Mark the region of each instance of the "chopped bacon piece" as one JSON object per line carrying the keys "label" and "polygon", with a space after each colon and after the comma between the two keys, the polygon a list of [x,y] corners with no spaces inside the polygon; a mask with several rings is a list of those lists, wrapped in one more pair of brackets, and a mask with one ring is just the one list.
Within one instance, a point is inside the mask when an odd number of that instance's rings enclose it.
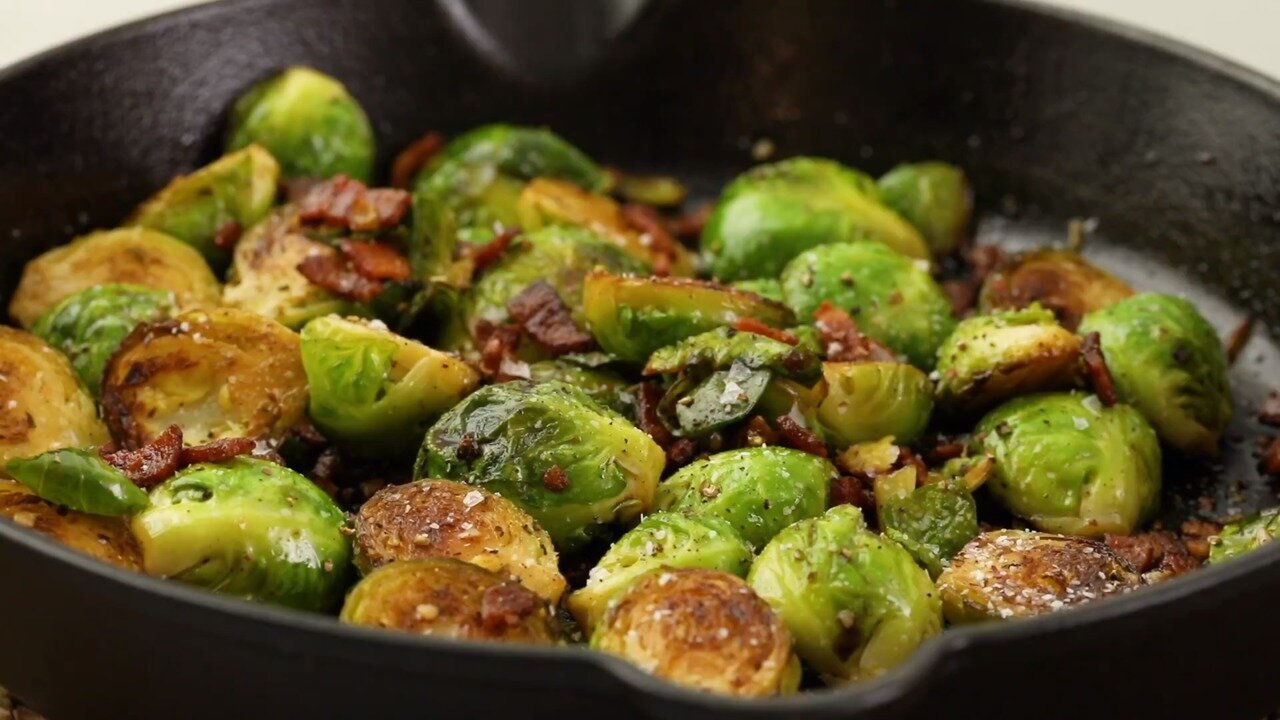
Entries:
{"label": "chopped bacon piece", "polygon": [[393,228],[399,224],[411,206],[412,196],[403,190],[389,188],[369,189],[364,184],[345,175],[341,174],[313,186],[298,203],[299,218],[303,223],[320,224],[336,227],[345,227],[356,232],[371,232]]}
{"label": "chopped bacon piece", "polygon": [[1111,407],[1120,401],[1101,346],[1099,332],[1092,332],[1085,337],[1082,347],[1082,357],[1085,369],[1095,393],[1104,406]]}
{"label": "chopped bacon piece", "polygon": [[281,183],[281,192],[284,196],[287,202],[295,205],[299,203],[313,190],[326,181],[322,178],[306,177],[299,178],[283,180]]}
{"label": "chopped bacon piece", "polygon": [[229,220],[218,227],[213,235],[212,242],[215,247],[221,250],[228,251],[233,250],[239,241],[243,233],[243,228],[241,224],[234,220]]}
{"label": "chopped bacon piece", "polygon": [[471,261],[474,274],[478,274],[502,257],[513,241],[522,231],[518,228],[507,228],[485,244],[471,244],[464,247],[462,251],[465,257]]}
{"label": "chopped bacon piece", "polygon": [[221,462],[242,455],[253,454],[257,446],[253,439],[242,437],[220,439],[201,445],[183,448],[181,452],[181,465],[187,465],[201,463],[212,463]]}
{"label": "chopped bacon piece", "polygon": [[928,467],[924,459],[905,446],[899,446],[899,462],[903,467],[910,466],[914,467],[917,475],[917,486],[922,485],[928,481]]}
{"label": "chopped bacon piece", "polygon": [[307,419],[303,418],[291,428],[292,435],[300,440],[307,445],[314,448],[323,447],[327,446],[329,442],[327,438]]}
{"label": "chopped bacon piece", "polygon": [[549,490],[557,493],[562,492],[568,489],[570,485],[570,479],[565,470],[558,465],[553,465],[545,471],[542,479],[543,485]]}
{"label": "chopped bacon piece", "polygon": [[1164,580],[1200,567],[1200,561],[1193,556],[1177,535],[1168,531],[1154,531],[1130,536],[1107,534],[1104,539],[1107,545],[1120,556],[1137,572],[1144,574],[1147,580]]}
{"label": "chopped bacon piece", "polygon": [[1193,557],[1202,562],[1208,559],[1211,546],[1210,539],[1221,534],[1222,526],[1217,523],[1201,520],[1191,519],[1183,522],[1179,529],[1182,541],[1188,551]]}
{"label": "chopped bacon piece", "polygon": [[391,185],[396,188],[411,189],[415,178],[419,172],[445,145],[445,137],[439,132],[432,131],[425,134],[405,147],[394,159],[391,174]]}
{"label": "chopped bacon piece", "polygon": [[297,270],[311,282],[344,298],[361,302],[367,302],[378,296],[383,289],[380,281],[368,278],[356,271],[350,262],[338,255],[330,253],[315,253],[304,258],[297,266]]}
{"label": "chopped bacon piece", "polygon": [[762,415],[754,415],[745,425],[743,431],[743,439],[740,445],[750,447],[768,445],[775,445],[779,443],[778,435]]}
{"label": "chopped bacon piece", "polygon": [[670,431],[662,422],[658,414],[658,408],[664,394],[660,384],[656,382],[645,382],[638,385],[635,395],[636,399],[636,423],[639,428],[646,433],[661,447],[665,449],[670,447],[674,439]]}
{"label": "chopped bacon piece", "polygon": [[389,243],[366,240],[344,239],[339,244],[340,249],[355,270],[364,277],[375,280],[405,281],[410,279],[412,275],[410,263],[403,253]]}
{"label": "chopped bacon piece", "polygon": [[707,202],[701,204],[689,212],[680,215],[668,221],[667,226],[673,235],[683,238],[696,238],[700,236],[714,209],[714,203]]}
{"label": "chopped bacon piece", "polygon": [[654,258],[654,273],[659,276],[668,276],[671,263],[677,251],[677,244],[660,215],[652,206],[629,203],[621,207],[622,216],[631,226],[649,237],[649,248]]}
{"label": "chopped bacon piece", "polygon": [[878,342],[862,334],[853,318],[846,312],[828,301],[823,301],[814,314],[816,320],[815,325],[819,332],[827,360],[839,362],[876,361],[897,361],[894,353]]}
{"label": "chopped bacon piece", "polygon": [[522,325],[524,332],[542,348],[554,355],[589,351],[595,347],[595,337],[578,327],[574,321],[569,309],[551,284],[544,280],[540,280],[528,286],[507,303],[507,309],[512,318]]}
{"label": "chopped bacon piece", "polygon": [[824,458],[828,458],[828,451],[826,445],[810,430],[788,415],[783,415],[775,419],[775,424],[783,444],[789,447]]}
{"label": "chopped bacon piece", "polygon": [[482,319],[476,326],[475,337],[475,345],[480,348],[479,370],[486,378],[495,379],[502,375],[511,373],[503,372],[518,362],[515,353],[520,341],[520,326],[513,324],[496,325]]}
{"label": "chopped bacon piece", "polygon": [[1271,438],[1267,443],[1263,451],[1259,465],[1259,469],[1265,474],[1275,476],[1280,476],[1280,438]]}
{"label": "chopped bacon piece", "polygon": [[696,455],[698,450],[698,444],[689,438],[676,438],[665,450],[667,461],[667,469],[673,469],[682,467],[692,461]]}
{"label": "chopped bacon piece", "polygon": [[1251,338],[1256,320],[1253,315],[1247,315],[1242,321],[1231,333],[1226,343],[1225,352],[1229,365],[1233,365]]}
{"label": "chopped bacon piece", "polygon": [[982,286],[990,273],[1003,260],[1003,252],[999,247],[992,245],[979,245],[963,250],[962,256],[967,266],[965,276],[945,281],[941,284],[951,303],[953,313],[959,316],[967,315],[975,306]]}
{"label": "chopped bacon piece", "polygon": [[923,444],[925,450],[924,454],[931,463],[939,464],[963,455],[966,447],[964,443],[956,439],[940,434],[927,438]]}
{"label": "chopped bacon piece", "polygon": [[537,611],[541,603],[540,597],[516,582],[508,582],[488,588],[481,597],[480,613],[481,621],[485,629],[492,632],[499,632],[505,629],[519,625],[525,618]]}
{"label": "chopped bacon piece", "polygon": [[343,468],[343,460],[340,451],[334,447],[330,447],[320,453],[308,477],[332,497],[338,497],[340,490],[337,483]]}
{"label": "chopped bacon piece", "polygon": [[1262,423],[1274,427],[1280,427],[1280,393],[1273,391],[1268,396],[1262,407],[1257,414],[1257,419]]}
{"label": "chopped bacon piece", "polygon": [[734,329],[743,332],[749,332],[764,336],[794,346],[799,343],[799,338],[790,332],[772,327],[754,318],[744,317],[736,321],[733,326]]}
{"label": "chopped bacon piece", "polygon": [[873,494],[866,481],[861,478],[846,475],[835,478],[829,486],[828,501],[830,506],[850,504],[866,511],[874,509],[875,505]]}
{"label": "chopped bacon piece", "polygon": [[145,445],[135,450],[110,450],[106,447],[99,450],[100,458],[119,470],[138,486],[145,489],[157,485],[172,476],[178,469],[183,448],[183,433],[179,426],[171,425]]}

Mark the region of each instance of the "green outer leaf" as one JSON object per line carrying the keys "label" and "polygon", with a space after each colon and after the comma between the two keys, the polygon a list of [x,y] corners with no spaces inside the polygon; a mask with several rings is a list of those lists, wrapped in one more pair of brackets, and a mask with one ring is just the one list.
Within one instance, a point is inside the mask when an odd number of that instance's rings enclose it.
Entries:
{"label": "green outer leaf", "polygon": [[716,370],[728,370],[735,362],[753,369],[767,369],[780,376],[812,384],[822,376],[821,358],[809,348],[802,345],[793,346],[756,333],[738,331],[731,328],[721,327],[683,340],[653,352],[644,370],[645,374],[675,374],[691,366]]}
{"label": "green outer leaf", "polygon": [[739,362],[734,362],[728,370],[714,372],[705,379],[686,396],[689,402],[675,402],[676,434],[686,437],[704,437],[721,428],[745,418],[757,404],[769,383],[773,373],[767,370],[754,370]]}
{"label": "green outer leaf", "polygon": [[935,580],[942,571],[946,563],[980,532],[976,504],[971,494],[962,488],[934,482],[914,489],[906,497],[887,500],[881,508],[879,517],[883,533],[906,548]]}
{"label": "green outer leaf", "polygon": [[131,482],[124,474],[101,459],[92,451],[77,449],[62,449],[48,452],[29,458],[11,460],[5,469],[11,476],[28,487],[43,499],[76,511],[98,515],[115,516],[132,514],[146,508],[149,503],[147,494]]}
{"label": "green outer leaf", "polygon": [[1217,540],[1210,548],[1209,564],[1218,564],[1238,557],[1273,542],[1280,533],[1280,509],[1273,508],[1256,516],[1225,525]]}

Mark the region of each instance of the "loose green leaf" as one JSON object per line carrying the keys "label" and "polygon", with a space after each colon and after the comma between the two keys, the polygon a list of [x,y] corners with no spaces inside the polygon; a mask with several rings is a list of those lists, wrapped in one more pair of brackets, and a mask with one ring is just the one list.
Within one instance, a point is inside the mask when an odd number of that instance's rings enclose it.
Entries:
{"label": "loose green leaf", "polygon": [[8,473],[43,499],[79,512],[111,516],[132,514],[146,508],[149,503],[148,495],[134,484],[122,473],[96,456],[93,452],[79,449],[60,449],[29,458],[11,460],[5,468]]}

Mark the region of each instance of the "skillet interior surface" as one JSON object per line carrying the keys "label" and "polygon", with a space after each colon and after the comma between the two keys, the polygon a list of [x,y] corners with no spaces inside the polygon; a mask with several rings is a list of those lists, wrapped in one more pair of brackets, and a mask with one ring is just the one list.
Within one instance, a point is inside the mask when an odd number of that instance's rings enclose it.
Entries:
{"label": "skillet interior surface", "polygon": [[[610,165],[678,173],[706,195],[751,163],[750,147],[766,137],[781,156],[803,153],[835,157],[876,174],[903,160],[942,158],[971,173],[982,215],[978,238],[1014,246],[1062,241],[1068,217],[1097,218],[1088,253],[1141,288],[1186,293],[1224,334],[1249,313],[1261,322],[1232,376],[1239,412],[1224,458],[1215,466],[1169,458],[1167,518],[1231,516],[1277,503],[1275,489],[1254,471],[1252,410],[1280,378],[1280,356],[1270,337],[1280,329],[1274,274],[1280,267],[1280,94],[1270,82],[1187,51],[1090,22],[995,2],[840,2],[836,0],[653,3],[588,67],[539,75],[503,69],[467,40],[446,6],[405,0],[241,0],[188,10],[101,35],[29,61],[0,75],[0,298],[8,295],[25,259],[90,228],[113,225],[151,191],[216,154],[225,108],[248,83],[292,62],[313,65],[342,79],[366,107],[379,135],[382,162],[427,128],[453,133],[492,120],[546,124]],[[958,717],[1020,712],[1038,717],[1205,717],[1254,717],[1280,703],[1275,674],[1261,678],[1245,661],[1280,639],[1280,622],[1266,598],[1280,591],[1280,553],[1272,551],[1123,600],[1016,627],[951,632],[889,678],[856,691],[826,692],[779,702],[747,704],[691,695],[585,654],[421,644],[207,596],[98,568],[0,521],[0,679],[53,717],[413,716],[427,708],[483,718],[518,706],[527,717],[608,712],[617,717],[907,717],[926,707]]]}

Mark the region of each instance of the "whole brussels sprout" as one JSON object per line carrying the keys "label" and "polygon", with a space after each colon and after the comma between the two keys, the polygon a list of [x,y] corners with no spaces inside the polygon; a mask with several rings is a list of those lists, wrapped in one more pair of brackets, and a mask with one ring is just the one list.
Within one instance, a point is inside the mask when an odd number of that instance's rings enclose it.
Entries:
{"label": "whole brussels sprout", "polygon": [[116,440],[129,447],[141,447],[174,423],[183,429],[185,443],[195,445],[226,437],[249,437],[278,442],[304,415],[307,398],[307,379],[301,360],[299,336],[278,323],[254,314],[227,307],[212,310],[185,312],[169,320],[137,326],[109,361],[104,373],[101,396],[103,414]]}
{"label": "whole brussels sprout", "polygon": [[730,286],[736,289],[757,294],[767,299],[780,303],[785,302],[781,284],[777,278],[757,278],[759,279],[741,280],[730,283]]}
{"label": "whole brussels sprout", "polygon": [[0,464],[66,447],[89,447],[103,444],[110,438],[99,416],[93,400],[85,391],[71,366],[63,356],[39,338],[26,332],[0,325]]}
{"label": "whole brussels sprout", "polygon": [[1226,524],[1217,538],[1211,541],[1208,564],[1217,564],[1230,560],[1257,549],[1272,542],[1280,532],[1280,509],[1273,508],[1250,518]]}
{"label": "whole brussels sprout", "polygon": [[452,160],[472,165],[493,165],[506,174],[525,180],[541,177],[558,178],[594,192],[604,191],[609,181],[608,175],[580,150],[547,129],[496,123],[478,127],[452,140],[434,160],[436,167]]}
{"label": "whole brussels sprout", "polygon": [[92,233],[41,254],[26,265],[9,307],[10,314],[23,328],[29,328],[41,317],[65,299],[84,290],[106,284],[129,284],[174,292],[179,307],[185,310],[219,305],[220,286],[202,256],[190,246],[158,231],[134,227]]}
{"label": "whole brussels sprout", "polygon": [[558,381],[577,387],[598,403],[617,412],[624,412],[627,408],[632,382],[613,372],[600,368],[583,367],[562,359],[533,362],[529,364],[529,380],[535,384]]}
{"label": "whole brussels sprout", "polygon": [[1033,395],[1014,399],[987,414],[975,429],[974,442],[977,453],[993,456],[995,465],[987,486],[993,496],[1007,509],[1044,531],[1098,538],[1107,533],[1128,534],[1153,517],[1159,508],[1161,484],[1161,451],[1155,433],[1137,410],[1124,404],[1104,408],[1094,395],[1075,392]]}
{"label": "whole brussels sprout", "polygon": [[869,240],[820,246],[797,255],[782,271],[781,281],[787,305],[803,320],[810,321],[823,301],[829,301],[850,313],[865,334],[903,355],[914,365],[927,370],[933,368],[937,349],[955,326],[950,303],[925,266],[880,244]]}
{"label": "whole brussels sprout", "polygon": [[814,349],[800,344],[794,345],[752,332],[721,327],[679,341],[672,345],[656,350],[650,357],[644,369],[644,375],[662,375],[675,374],[693,367],[715,370],[728,370],[735,362],[754,370],[767,369],[776,375],[812,384],[822,376],[822,364],[818,352]]}
{"label": "whole brussels sprout", "polygon": [[700,243],[713,277],[725,281],[776,276],[796,255],[822,244],[869,238],[912,258],[929,258],[929,249],[919,231],[882,202],[874,180],[862,173],[827,159],[799,157],[752,168],[727,186],[704,229]]}
{"label": "whole brussels sprout", "polygon": [[637,580],[610,608],[590,639],[592,648],[619,656],[657,676],[685,686],[716,693],[753,697],[788,694],[798,690],[801,674],[800,664],[793,654],[789,632],[775,612],[738,577],[713,570],[686,568],[654,571]]}
{"label": "whole brussels sprout", "polygon": [[131,514],[145,508],[148,503],[148,495],[135,485],[119,470],[102,460],[95,451],[67,448],[48,452],[29,458],[21,458],[8,461],[3,470],[29,488],[43,499],[74,511],[97,515],[118,516]]}
{"label": "whole brussels sprout", "polygon": [[659,485],[656,502],[657,509],[684,513],[698,518],[711,517],[727,521],[755,550],[764,547],[778,532],[796,522],[820,515],[826,508],[829,486],[840,474],[827,459],[794,449],[779,447],[749,447],[714,454],[685,466]]}
{"label": "whole brussels sprout", "polygon": [[907,363],[870,362],[827,362],[822,365],[828,391],[817,410],[817,417],[830,439],[839,446],[847,446],[891,436],[903,443],[913,442],[923,434],[929,423],[934,404],[932,383],[923,371]]}
{"label": "whole brussels sprout", "polygon": [[243,456],[222,463],[193,465],[181,471],[151,491],[151,506],[134,516],[130,526],[141,547],[147,574],[173,579],[237,597],[306,610],[332,610],[340,600],[350,573],[351,547],[344,530],[345,514],[328,495],[306,478],[281,465]]}
{"label": "whole brussels sprout", "polygon": [[752,549],[729,524],[715,517],[691,517],[678,513],[659,512],[649,515],[615,542],[589,573],[586,586],[569,596],[567,607],[586,631],[590,632],[603,616],[609,604],[645,573],[661,568],[700,568],[725,572],[740,577],[745,576],[753,558]]}
{"label": "whole brussels sprout", "polygon": [[125,521],[117,517],[109,517],[72,511],[41,499],[26,487],[16,482],[0,477],[0,515],[21,526],[35,530],[65,545],[102,561],[133,571],[140,571],[142,567],[141,552]]}
{"label": "whole brussels sprout", "polygon": [[363,109],[338,80],[310,68],[292,67],[252,87],[238,99],[232,109],[227,137],[227,151],[233,151],[255,144],[263,146],[278,162],[285,178],[313,177],[326,178],[342,173],[366,183],[372,179],[375,151],[373,130]]}
{"label": "whole brussels sprout", "polygon": [[38,319],[32,327],[32,332],[60,350],[67,356],[80,379],[93,395],[97,396],[107,362],[126,336],[140,323],[159,320],[177,312],[176,299],[172,292],[133,285],[106,284],[81,291],[68,297]]}
{"label": "whole brussels sprout", "polygon": [[939,407],[953,415],[979,413],[1014,396],[1038,392],[1068,389],[1077,383],[1081,344],[1080,337],[1058,325],[1053,314],[1035,302],[1027,308],[971,317],[960,322],[939,349],[936,369],[939,377],[937,391]]}
{"label": "whole brussels sprout", "polygon": [[748,584],[778,612],[794,637],[796,653],[829,682],[853,681],[874,678],[904,661],[924,640],[942,631],[941,607],[931,578],[899,544],[868,530],[859,509],[851,505],[838,505],[817,518],[801,521],[780,532],[761,552],[748,575]]}
{"label": "whole brussels sprout", "polygon": [[742,318],[752,318],[772,327],[782,328],[794,324],[794,316],[787,308],[757,295],[718,284],[678,278],[643,278],[592,271],[584,282],[582,299],[586,323],[604,350],[622,360],[643,362],[655,351],[689,337],[733,323]]}
{"label": "whole brussels sprout", "polygon": [[483,387],[444,414],[426,435],[414,471],[415,478],[432,477],[460,480],[502,495],[524,508],[548,531],[559,549],[566,552],[581,547],[607,523],[632,521],[652,506],[654,491],[666,460],[663,451],[651,438],[616,413],[596,403],[580,389],[558,382],[532,384],[524,380]]}
{"label": "whole brussels sprout", "polygon": [[566,581],[559,571],[558,558],[548,534],[527,513],[505,498],[465,484],[446,480],[421,480],[407,484],[386,486],[363,504],[355,517],[355,565],[365,574],[391,562],[450,556],[508,577],[513,577],[551,603],[557,603],[566,588]]}
{"label": "whole brussels sprout", "polygon": [[881,200],[920,230],[934,256],[940,257],[952,254],[968,233],[973,211],[973,193],[968,179],[960,168],[943,162],[923,162],[897,166],[877,181]]}
{"label": "whole brussels sprout", "polygon": [[1199,455],[1217,455],[1221,436],[1232,419],[1233,411],[1225,353],[1216,331],[1189,301],[1168,295],[1145,293],[1125,299],[1085,316],[1079,327],[1081,334],[1097,332],[1120,399],[1138,409],[1151,423],[1162,441],[1183,452]]}
{"label": "whole brussels sprout", "polygon": [[1081,318],[1088,313],[1108,306],[1133,294],[1132,288],[1122,280],[1091,264],[1077,253],[1069,250],[1043,249],[1014,256],[999,266],[986,278],[979,296],[979,311],[986,314],[995,310],[1024,308],[1036,302],[1052,311],[1066,329],[1075,330]]}
{"label": "whole brussels sprout", "polygon": [[1016,530],[1000,530],[979,535],[965,546],[938,578],[938,589],[946,619],[954,624],[1040,615],[1105,597],[1126,593],[1143,585],[1144,580],[1104,543],[1081,538]]}
{"label": "whole brussels sprout", "polygon": [[550,645],[558,642],[558,632],[546,602],[521,585],[473,564],[446,557],[435,557],[420,560],[393,562],[377,569],[360,581],[349,593],[339,618],[345,623],[462,640],[511,642]]}
{"label": "whole brussels sprout", "polygon": [[301,332],[301,357],[308,385],[308,416],[328,438],[343,444],[353,454],[377,457],[400,456],[413,452],[432,423],[474,389],[480,380],[478,372],[461,360],[391,332],[384,326],[330,315],[310,321]]}
{"label": "whole brussels sprout", "polygon": [[267,215],[275,201],[281,168],[269,152],[258,145],[250,145],[241,150],[229,153],[218,160],[188,175],[178,177],[140,206],[129,220],[128,224],[160,230],[196,248],[213,267],[224,268],[229,258],[227,250],[218,247],[215,241],[218,231],[228,223],[236,223],[242,228],[249,228]]}
{"label": "whole brussels sprout", "polygon": [[[876,478],[874,487],[878,518],[884,536],[901,544],[935,579],[942,572],[947,562],[980,532],[976,504],[969,490],[957,482],[935,482],[916,487],[914,473],[891,473]],[[906,480],[906,487],[890,488],[898,478]]]}

